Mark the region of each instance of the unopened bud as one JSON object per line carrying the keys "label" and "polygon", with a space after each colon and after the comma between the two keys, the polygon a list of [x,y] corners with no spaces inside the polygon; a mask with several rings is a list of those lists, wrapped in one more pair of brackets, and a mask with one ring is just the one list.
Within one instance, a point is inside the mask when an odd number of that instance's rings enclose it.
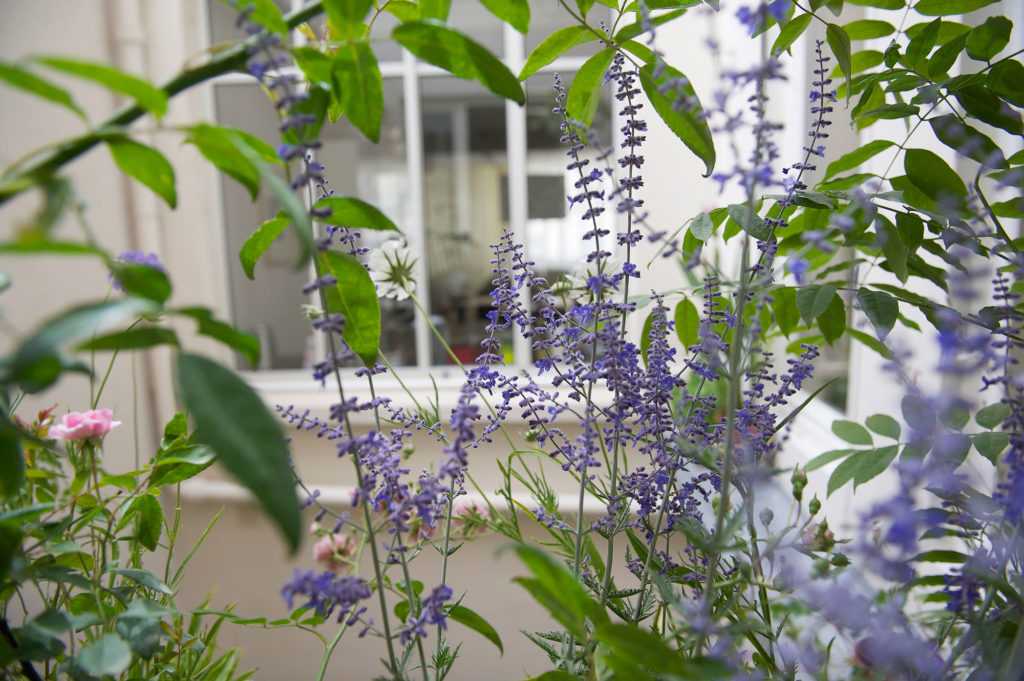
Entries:
{"label": "unopened bud", "polygon": [[765,508],[759,513],[759,517],[763,525],[766,529],[770,526],[774,518],[774,514],[771,509]]}
{"label": "unopened bud", "polygon": [[812,516],[816,515],[821,509],[821,503],[816,494],[809,503],[808,510]]}

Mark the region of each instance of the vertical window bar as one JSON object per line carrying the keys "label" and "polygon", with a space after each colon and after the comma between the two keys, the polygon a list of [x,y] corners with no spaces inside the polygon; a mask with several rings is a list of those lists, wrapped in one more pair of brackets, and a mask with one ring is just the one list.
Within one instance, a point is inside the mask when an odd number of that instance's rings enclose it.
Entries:
{"label": "vertical window bar", "polygon": [[[410,53],[403,50],[403,88],[407,165],[411,207],[409,225],[404,226],[411,251],[418,256],[414,271],[416,285],[416,295],[425,310],[429,312],[431,308],[426,265],[426,253],[424,233],[424,214],[423,197],[424,177],[422,127],[416,59]],[[432,364],[431,350],[432,344],[427,320],[423,314],[416,314],[415,319],[415,335],[417,366],[425,369]]]}
{"label": "vertical window bar", "polygon": [[[521,243],[525,243],[528,208],[526,165],[527,142],[526,133],[526,108],[506,99],[505,107],[507,132],[508,182],[508,211],[510,228],[514,238]],[[524,59],[525,47],[523,36],[508,24],[504,24],[505,63],[514,74],[521,70]],[[513,350],[514,362],[517,366],[526,367],[531,364],[530,343],[523,335],[518,326],[513,325]],[[523,288],[519,294],[521,304],[526,309],[531,309],[530,292]],[[528,257],[530,245],[525,244]]]}

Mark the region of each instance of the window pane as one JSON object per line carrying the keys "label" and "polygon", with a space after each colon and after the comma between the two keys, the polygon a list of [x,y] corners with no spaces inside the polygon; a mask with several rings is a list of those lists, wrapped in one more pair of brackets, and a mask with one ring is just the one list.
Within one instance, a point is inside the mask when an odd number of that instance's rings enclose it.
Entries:
{"label": "window pane", "polygon": [[[236,10],[220,0],[207,0],[209,12],[209,23],[211,43],[215,45],[219,43],[236,41],[246,37],[243,31],[236,26],[236,20],[239,14]],[[291,9],[290,0],[274,0],[284,14],[290,13]]]}
{"label": "window pane", "polygon": [[[357,197],[377,207],[402,229],[407,229],[411,219],[410,191],[404,130],[404,116],[401,79],[384,79],[385,105],[379,144],[373,144],[344,119],[334,124],[327,123],[321,132],[322,146],[318,156],[326,169],[326,176],[337,195]],[[387,298],[382,300],[382,329],[381,350],[391,363],[397,365],[416,365],[414,324],[414,306],[410,300],[398,301]],[[371,249],[397,235],[366,230],[362,234],[362,245]]]}
{"label": "window pane", "polygon": [[[489,307],[491,244],[497,242],[503,229],[508,225],[505,107],[503,101],[474,83],[445,77],[430,77],[421,80],[424,163],[424,210],[428,277],[432,318],[462,362],[472,362],[479,352],[487,321],[485,315]],[[452,363],[442,346],[434,342],[431,361],[436,364]],[[502,338],[507,357],[511,359],[512,337]]]}
{"label": "window pane", "polygon": [[[279,208],[268,191],[262,191],[256,201],[252,201],[247,191],[235,181],[221,175],[227,263],[231,303],[235,325],[260,337],[263,351],[260,369],[294,369],[308,366],[314,350],[307,321],[303,318],[301,305],[309,301],[301,289],[311,279],[308,271],[294,269],[300,253],[300,246],[293,230],[288,230],[274,243],[256,266],[254,282],[246,278],[239,265],[237,255],[245,241],[257,226],[277,212]],[[240,128],[272,143],[278,138],[278,123],[272,104],[256,84],[217,84],[214,90],[217,118],[221,125]],[[242,368],[256,368],[239,363]]]}

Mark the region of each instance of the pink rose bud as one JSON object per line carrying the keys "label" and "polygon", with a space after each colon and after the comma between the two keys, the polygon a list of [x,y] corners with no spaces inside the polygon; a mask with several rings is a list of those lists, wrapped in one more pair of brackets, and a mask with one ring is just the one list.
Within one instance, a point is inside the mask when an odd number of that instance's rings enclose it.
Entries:
{"label": "pink rose bud", "polygon": [[69,412],[62,417],[59,423],[50,427],[49,436],[66,441],[100,440],[104,437],[114,428],[121,426],[121,421],[112,421],[112,411],[108,409],[97,409],[84,412]]}

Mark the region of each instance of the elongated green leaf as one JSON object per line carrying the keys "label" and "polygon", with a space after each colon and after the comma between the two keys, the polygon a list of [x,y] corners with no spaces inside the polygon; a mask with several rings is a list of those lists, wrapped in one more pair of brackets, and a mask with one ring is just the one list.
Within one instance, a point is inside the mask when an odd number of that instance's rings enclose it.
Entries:
{"label": "elongated green leaf", "polygon": [[171,310],[173,314],[189,317],[197,322],[197,332],[201,335],[214,339],[242,354],[253,367],[258,366],[261,353],[259,340],[256,336],[237,329],[229,324],[215,318],[213,314],[209,309],[201,307],[188,307]]}
{"label": "elongated green leaf", "polygon": [[806,30],[810,24],[812,19],[812,14],[805,13],[795,17],[782,28],[771,49],[773,55],[777,56],[789,49],[792,45]]}
{"label": "elongated green leaf", "polygon": [[808,473],[823,467],[835,461],[846,457],[857,452],[857,450],[851,449],[842,449],[825,452],[811,459],[802,469]]}
{"label": "elongated green leaf", "polygon": [[332,225],[363,229],[401,232],[398,228],[390,219],[374,206],[357,198],[351,197],[329,196],[321,199],[315,204],[314,209],[320,211],[329,210],[331,215],[322,218],[322,222]]}
{"label": "elongated green leaf", "polygon": [[533,578],[518,578],[514,580],[526,589],[553,617],[574,634],[582,638],[585,634],[585,622],[588,618],[593,624],[603,624],[609,620],[603,608],[589,596],[579,583],[565,567],[540,549],[529,545],[516,545],[514,550],[533,575]]}
{"label": "elongated green leaf", "polygon": [[871,431],[895,440],[899,439],[901,432],[901,428],[899,422],[894,418],[888,415],[882,414],[875,414],[866,418],[866,425]]}
{"label": "elongated green leaf", "polygon": [[147,493],[138,497],[130,504],[128,512],[135,514],[135,535],[139,542],[150,551],[155,551],[158,545],[162,530],[163,520],[163,510],[157,498]]}
{"label": "elongated green leaf", "polygon": [[391,34],[395,40],[417,57],[460,78],[477,81],[496,94],[521,104],[525,103],[525,95],[517,79],[502,62],[485,48],[461,33],[432,20],[423,20],[401,24]]}
{"label": "elongated green leaf", "polygon": [[159,151],[151,147],[122,136],[114,136],[105,140],[115,162],[122,171],[146,186],[163,199],[172,209],[176,207],[175,173],[173,167]]}
{"label": "elongated green leaf", "polygon": [[108,572],[117,575],[122,576],[131,581],[153,591],[166,595],[173,595],[172,590],[150,571],[143,569],[114,567],[109,569]]}
{"label": "elongated green leaf", "polygon": [[164,270],[144,264],[109,261],[108,265],[111,275],[116,281],[119,287],[128,294],[149,299],[159,304],[163,304],[171,297],[172,287],[169,277]]}
{"label": "elongated green leaf", "polygon": [[1005,48],[1009,41],[1013,23],[1004,16],[994,16],[987,19],[980,25],[975,27],[967,34],[966,49],[969,56],[973,59],[980,61],[989,61]]}
{"label": "elongated green leaf", "polygon": [[934,54],[928,63],[927,72],[929,77],[934,80],[945,80],[948,74],[949,69],[953,66],[966,45],[966,34],[954,39],[941,46]]}
{"label": "elongated green leaf", "polygon": [[563,670],[551,670],[531,678],[527,681],[580,681],[580,677]]}
{"label": "elongated green leaf", "polygon": [[831,428],[833,433],[845,441],[857,445],[873,445],[873,440],[868,430],[858,423],[847,420],[837,420],[832,423]]}
{"label": "elongated green leaf", "polygon": [[166,114],[167,108],[167,96],[165,92],[143,79],[123,72],[108,65],[64,57],[48,56],[36,58],[38,61],[49,67],[70,75],[95,82],[113,91],[134,99],[137,104],[159,118]]}
{"label": "elongated green leaf", "polygon": [[922,149],[909,149],[905,152],[904,165],[908,177],[913,184],[939,205],[947,204],[952,200],[962,199],[967,193],[967,189],[959,175],[938,155],[928,150]]}
{"label": "elongated green leaf", "polygon": [[699,328],[700,320],[698,311],[694,303],[687,298],[683,298],[677,303],[674,313],[675,330],[678,337],[684,348],[688,348],[698,343],[699,339]]}
{"label": "elongated green leaf", "polygon": [[671,647],[660,635],[635,625],[624,623],[608,623],[600,626],[596,633],[597,637],[608,649],[608,663],[616,671],[616,678],[645,680],[665,677],[697,681],[720,677],[728,671],[723,663],[704,658],[685,657]]}
{"label": "elongated green leaf", "polygon": [[851,40],[866,40],[886,37],[895,32],[895,28],[888,22],[879,20],[864,19],[855,21],[848,23],[843,26],[844,30]]}
{"label": "elongated green leaf", "polygon": [[978,425],[987,429],[995,429],[1002,425],[1009,416],[1011,412],[1010,406],[1002,402],[997,402],[980,409],[975,415],[975,420]]}
{"label": "elongated green leaf", "polygon": [[234,140],[236,149],[251,163],[257,168],[263,181],[270,189],[282,209],[282,213],[290,219],[303,247],[303,252],[296,266],[301,269],[312,256],[314,251],[312,223],[304,205],[288,184],[272,170],[271,166],[262,160],[258,151],[253,149],[245,140]]}
{"label": "elongated green leaf", "polygon": [[278,421],[255,392],[237,375],[213,361],[193,354],[180,353],[177,362],[177,381],[184,403],[196,425],[195,441],[208,445],[216,453],[220,463],[249,490],[281,532],[293,554],[301,542],[302,524],[285,436]]}
{"label": "elongated green leaf", "polygon": [[987,85],[994,94],[1019,107],[1024,106],[1024,66],[1018,60],[1000,60],[989,72]]}
{"label": "elongated green leaf", "polygon": [[525,80],[572,48],[596,40],[597,37],[595,33],[582,26],[575,25],[556,30],[535,47],[528,57],[519,75],[519,80]]}
{"label": "elongated green leaf", "polygon": [[57,104],[71,111],[81,118],[85,119],[85,114],[68,91],[46,80],[27,69],[21,66],[6,62],[0,62],[0,79],[10,86]]}
{"label": "elongated green leaf", "polygon": [[178,337],[172,329],[153,326],[148,326],[129,329],[92,338],[76,347],[81,351],[112,351],[145,349],[163,345],[178,346]]}
{"label": "elongated green leaf", "polygon": [[374,4],[373,0],[324,0],[323,6],[330,26],[334,29],[334,35],[344,39],[350,39],[359,35],[363,32],[362,24]]}
{"label": "elongated green leaf", "polygon": [[239,253],[240,261],[244,272],[249,279],[254,279],[254,269],[256,264],[273,243],[291,224],[289,219],[280,215],[261,224],[246,240]]}
{"label": "elongated green leaf", "polygon": [[483,636],[497,647],[502,654],[504,653],[502,641],[498,633],[490,623],[476,612],[462,605],[454,605],[448,611],[448,616],[453,620],[475,631]]}
{"label": "elongated green leaf", "polygon": [[[1004,102],[985,86],[981,85],[971,85],[957,89],[954,93],[956,99],[968,113],[984,122],[1016,135],[1024,134],[1024,125],[1018,112]],[[1018,83],[1016,91],[1021,92],[1021,87]]]}
{"label": "elongated green leaf", "polygon": [[450,12],[451,0],[420,0],[419,5],[422,19],[435,19],[443,22],[447,20]]}
{"label": "elongated green leaf", "polygon": [[945,16],[963,14],[977,10],[1000,1],[998,0],[921,0],[914,5],[915,11],[924,16]]}
{"label": "elongated green leaf", "polygon": [[763,241],[768,240],[771,236],[771,229],[765,221],[751,207],[746,204],[733,204],[728,206],[728,215],[746,232],[756,239]]}
{"label": "elongated green leaf", "polygon": [[481,2],[492,14],[511,26],[522,34],[526,34],[529,28],[530,16],[530,7],[527,0],[481,0]]}
{"label": "elongated green leaf", "polygon": [[598,107],[603,89],[604,77],[615,55],[615,48],[605,48],[592,56],[581,66],[569,88],[566,100],[566,109],[567,115],[571,120],[579,122],[588,127],[592,122]]}
{"label": "elongated green leaf", "polygon": [[656,312],[652,311],[645,319],[641,332],[640,345],[639,345],[642,361],[646,367],[648,364],[648,352],[652,341],[651,334],[653,323],[656,317]]}
{"label": "elongated green leaf", "polygon": [[843,28],[837,24],[829,23],[826,28],[826,39],[831,50],[841,71],[846,77],[846,82],[847,92],[849,93],[851,86],[851,78],[853,74],[852,66],[851,47],[850,39]]}
{"label": "elongated green leaf", "polygon": [[772,309],[775,319],[780,331],[787,337],[796,327],[800,320],[800,313],[796,301],[796,291],[791,288],[780,288],[772,292]]}
{"label": "elongated green leaf", "polygon": [[686,8],[681,8],[656,15],[649,16],[646,21],[642,20],[625,26],[618,31],[614,37],[614,42],[620,44],[638,37],[642,35],[653,27],[659,26],[672,21],[681,16],[686,12]]}
{"label": "elongated green leaf", "polygon": [[860,451],[845,459],[833,472],[828,481],[827,492],[828,496],[852,480],[855,487],[864,484],[883,472],[890,465],[897,455],[899,449],[897,445],[892,445],[883,448]]}
{"label": "elongated green leaf", "polygon": [[704,162],[706,170],[705,176],[710,176],[714,168],[716,157],[712,136],[699,100],[688,79],[679,71],[669,66],[663,68],[657,79],[654,75],[654,64],[648,64],[640,69],[641,85],[656,112],[674,134],[694,153]]}
{"label": "elongated green leaf", "polygon": [[831,299],[827,308],[817,319],[817,324],[823,335],[827,343],[831,345],[841,337],[846,330],[846,310],[844,300],[836,292]]}
{"label": "elongated green leaf", "polygon": [[[13,422],[8,417],[6,412],[0,412],[0,498],[7,498],[18,492],[24,482],[25,470],[24,454],[21,442],[21,436]],[[9,555],[0,559],[0,579],[2,579],[5,568],[4,564]],[[7,548],[0,545],[0,549]],[[7,520],[6,516],[3,520]]]}
{"label": "elongated green leaf", "polygon": [[341,314],[344,318],[343,338],[351,350],[369,367],[374,366],[378,355],[381,332],[381,313],[375,285],[363,265],[354,257],[347,254],[331,251],[325,251],[318,254],[321,274],[335,276],[337,284],[323,289],[327,310],[332,313]]}
{"label": "elongated green leaf", "polygon": [[1002,152],[994,142],[986,135],[974,128],[961,122],[959,118],[953,114],[930,117],[928,122],[936,136],[942,143],[953,149],[958,153],[974,160],[988,168],[1005,168],[1007,164]]}
{"label": "elongated green leaf", "polygon": [[799,289],[796,293],[796,304],[801,316],[807,324],[811,324],[826,311],[836,293],[835,286],[826,284],[819,286],[810,286]]}
{"label": "elongated green leaf", "polygon": [[885,256],[885,263],[888,267],[902,282],[906,282],[909,276],[909,269],[908,264],[909,252],[902,239],[901,233],[891,221],[879,213],[875,218],[875,223],[878,245]]}
{"label": "elongated green leaf", "polygon": [[221,171],[240,183],[246,188],[254,201],[258,195],[260,186],[260,171],[248,157],[239,151],[237,144],[244,144],[254,151],[266,163],[279,163],[275,150],[260,139],[241,130],[205,124],[197,124],[186,128],[185,142],[194,145],[205,158]]}
{"label": "elongated green leaf", "polygon": [[860,306],[874,326],[880,340],[884,340],[892,329],[899,315],[899,308],[897,300],[885,292],[862,288],[858,290],[857,297]]}
{"label": "elongated green leaf", "polygon": [[72,308],[45,323],[42,327],[19,346],[6,369],[5,380],[19,384],[27,392],[36,392],[49,386],[65,368],[61,355],[61,350],[94,335],[99,335],[144,315],[158,312],[159,306],[147,299],[130,297],[103,302],[86,304]]}
{"label": "elongated green leaf", "polygon": [[340,93],[340,103],[345,116],[370,140],[375,143],[379,142],[381,124],[384,106],[383,83],[377,60],[368,42],[348,42],[338,49],[334,62],[334,73]]}
{"label": "elongated green leaf", "polygon": [[999,465],[999,460],[1000,456],[1009,445],[1009,434],[1004,432],[985,432],[972,435],[971,437],[974,446],[980,454],[986,458],[994,465]]}

